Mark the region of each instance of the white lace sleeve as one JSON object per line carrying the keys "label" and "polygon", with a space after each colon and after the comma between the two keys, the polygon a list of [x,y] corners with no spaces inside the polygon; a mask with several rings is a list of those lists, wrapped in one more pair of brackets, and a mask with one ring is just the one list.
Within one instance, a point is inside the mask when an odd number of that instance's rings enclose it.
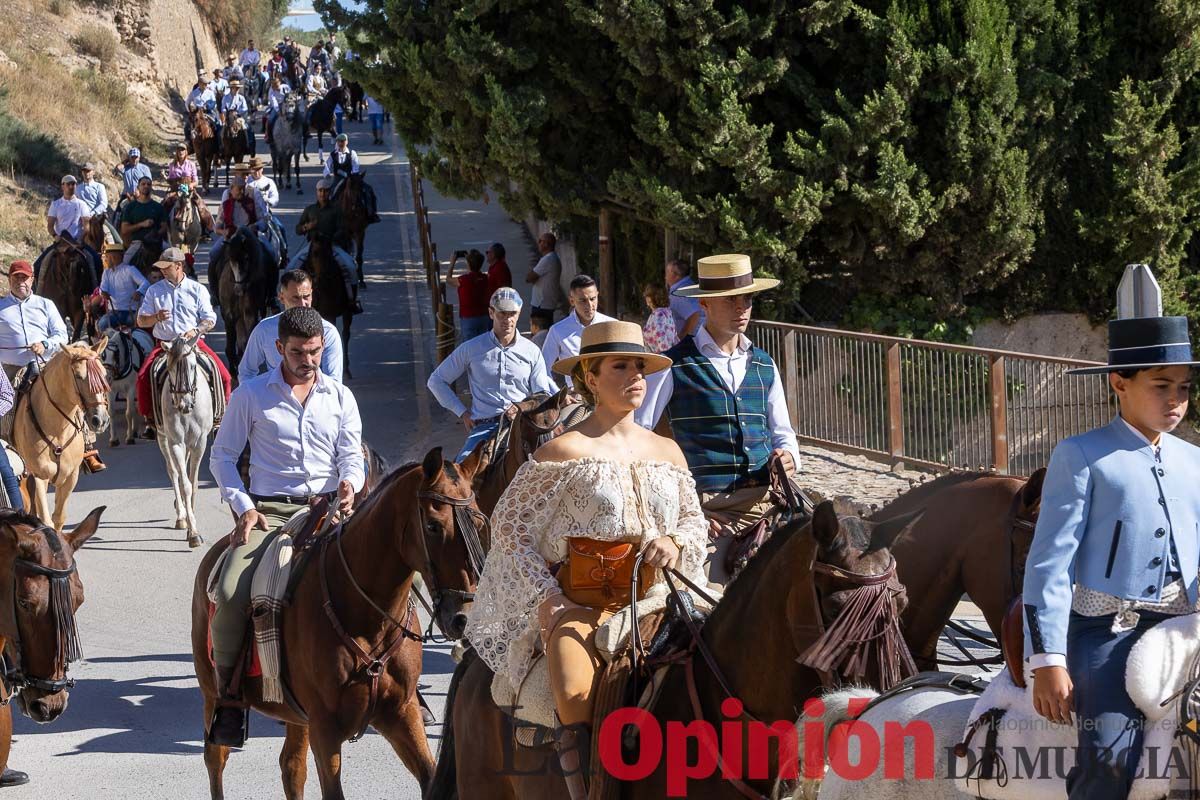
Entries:
{"label": "white lace sleeve", "polygon": [[558,502],[557,488],[564,474],[562,470],[528,462],[521,466],[498,503],[491,518],[491,545],[470,613],[466,635],[482,658],[495,672],[505,675],[514,686],[520,685],[537,642],[536,609],[543,599],[561,591],[537,545],[548,530]]}
{"label": "white lace sleeve", "polygon": [[679,514],[673,535],[681,553],[679,571],[703,587],[707,584],[703,568],[707,556],[708,536],[708,524],[701,509],[694,479],[691,475],[680,471],[678,484]]}

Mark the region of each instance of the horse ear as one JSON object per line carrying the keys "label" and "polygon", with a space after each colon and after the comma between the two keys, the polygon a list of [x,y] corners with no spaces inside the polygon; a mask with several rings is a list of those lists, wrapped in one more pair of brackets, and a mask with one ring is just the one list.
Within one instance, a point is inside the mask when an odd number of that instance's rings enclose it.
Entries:
{"label": "horse ear", "polygon": [[472,481],[474,477],[485,464],[483,463],[485,459],[484,451],[487,450],[482,441],[464,460],[457,465],[458,470],[468,482]]}
{"label": "horse ear", "polygon": [[1037,505],[1040,500],[1047,469],[1043,467],[1035,471],[1026,482],[1022,488],[1021,492],[1022,496],[1022,502],[1025,508],[1031,508]]}
{"label": "horse ear", "polygon": [[103,353],[107,347],[108,341],[108,336],[102,336],[93,346],[93,351],[97,353]]}
{"label": "horse ear", "polygon": [[569,404],[569,386],[565,386],[557,392],[555,396],[555,404],[558,409],[561,409]]}
{"label": "horse ear", "polygon": [[927,509],[924,508],[890,519],[875,525],[872,531],[870,549],[874,550],[878,549],[891,548],[901,535],[911,530],[924,514]]}
{"label": "horse ear", "polygon": [[91,538],[97,531],[102,514],[106,509],[105,505],[92,510],[83,521],[78,524],[73,530],[63,535],[74,552],[77,552],[87,540]]}
{"label": "horse ear", "polygon": [[812,523],[812,529],[813,535],[822,550],[832,549],[841,534],[841,529],[836,510],[833,503],[829,501],[824,501],[815,508]]}
{"label": "horse ear", "polygon": [[435,447],[428,452],[423,461],[423,470],[425,482],[430,484],[434,483],[441,474],[443,470],[442,447]]}

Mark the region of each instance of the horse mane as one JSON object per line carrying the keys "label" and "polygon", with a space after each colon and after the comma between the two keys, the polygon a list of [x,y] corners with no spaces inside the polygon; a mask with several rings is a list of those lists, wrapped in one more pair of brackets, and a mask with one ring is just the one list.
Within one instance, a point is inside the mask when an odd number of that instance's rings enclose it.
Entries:
{"label": "horse mane", "polygon": [[361,506],[356,510],[356,514],[370,510],[378,500],[391,485],[406,476],[416,468],[421,466],[421,462],[412,461],[404,464],[392,470],[382,477]]}
{"label": "horse mane", "polygon": [[26,511],[22,511],[11,508],[0,508],[0,525],[27,525],[36,529],[43,527],[44,524],[41,519]]}

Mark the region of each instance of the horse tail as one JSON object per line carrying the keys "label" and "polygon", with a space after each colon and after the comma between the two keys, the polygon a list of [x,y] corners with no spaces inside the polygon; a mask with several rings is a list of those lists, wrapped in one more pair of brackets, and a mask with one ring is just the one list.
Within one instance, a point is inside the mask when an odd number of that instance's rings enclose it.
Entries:
{"label": "horse tail", "polygon": [[430,783],[424,794],[423,800],[458,800],[455,734],[453,723],[453,712],[457,691],[461,682],[478,656],[473,648],[467,647],[464,652],[461,660],[454,672],[448,689],[445,703],[442,739],[434,774]]}

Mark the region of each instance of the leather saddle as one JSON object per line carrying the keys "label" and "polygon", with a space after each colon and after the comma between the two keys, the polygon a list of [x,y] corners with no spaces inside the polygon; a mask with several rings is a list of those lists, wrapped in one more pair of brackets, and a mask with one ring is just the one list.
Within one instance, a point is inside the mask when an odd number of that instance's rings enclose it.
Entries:
{"label": "leather saddle", "polygon": [[805,519],[812,516],[815,504],[788,473],[781,459],[773,454],[767,464],[770,481],[770,496],[774,505],[771,511],[733,534],[733,541],[726,553],[725,568],[729,576],[736,576],[746,565],[753,556],[778,528],[794,519]]}

